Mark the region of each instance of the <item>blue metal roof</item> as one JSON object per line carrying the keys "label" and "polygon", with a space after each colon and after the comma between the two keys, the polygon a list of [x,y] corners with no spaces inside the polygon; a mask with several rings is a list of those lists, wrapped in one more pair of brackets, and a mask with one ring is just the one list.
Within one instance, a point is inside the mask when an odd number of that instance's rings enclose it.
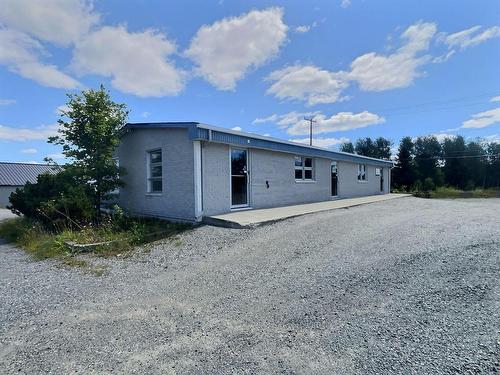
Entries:
{"label": "blue metal roof", "polygon": [[187,128],[191,139],[249,147],[296,154],[307,156],[320,157],[342,161],[348,161],[388,167],[393,167],[393,161],[377,159],[359,155],[331,150],[314,146],[304,145],[275,138],[218,127],[195,122],[161,122],[159,123],[132,123],[126,124],[125,129],[164,128]]}

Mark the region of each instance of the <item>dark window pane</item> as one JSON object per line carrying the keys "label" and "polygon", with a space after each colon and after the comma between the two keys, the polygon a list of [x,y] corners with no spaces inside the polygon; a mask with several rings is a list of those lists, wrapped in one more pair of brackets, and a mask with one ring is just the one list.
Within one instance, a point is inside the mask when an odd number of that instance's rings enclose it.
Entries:
{"label": "dark window pane", "polygon": [[234,175],[245,175],[246,173],[247,155],[245,150],[232,149],[231,152],[231,174]]}
{"label": "dark window pane", "polygon": [[247,179],[246,175],[242,176],[232,176],[231,180],[232,184],[232,205],[242,205],[247,204]]}
{"label": "dark window pane", "polygon": [[162,155],[161,150],[156,150],[158,151],[154,151],[150,152],[150,162],[153,163],[161,162],[162,160]]}
{"label": "dark window pane", "polygon": [[162,190],[162,180],[152,180],[151,183],[151,192],[161,192]]}
{"label": "dark window pane", "polygon": [[306,170],[304,171],[305,173],[305,179],[312,179],[312,170]]}
{"label": "dark window pane", "polygon": [[312,167],[312,159],[310,158],[305,158],[305,167]]}
{"label": "dark window pane", "polygon": [[295,173],[295,179],[302,179],[302,171],[301,169],[297,170],[296,168]]}
{"label": "dark window pane", "polygon": [[160,165],[158,166],[153,166],[151,169],[151,177],[162,177],[162,166]]}
{"label": "dark window pane", "polygon": [[294,157],[294,160],[295,166],[302,166],[302,158],[300,157]]}

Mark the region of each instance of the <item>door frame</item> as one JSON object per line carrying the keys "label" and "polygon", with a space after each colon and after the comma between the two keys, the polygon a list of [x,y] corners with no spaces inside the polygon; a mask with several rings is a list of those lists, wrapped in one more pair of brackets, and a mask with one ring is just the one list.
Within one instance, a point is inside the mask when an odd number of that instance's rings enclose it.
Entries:
{"label": "door frame", "polygon": [[[242,147],[235,147],[229,146],[229,184],[230,190],[229,188],[230,198],[230,209],[233,210],[249,208],[250,206],[250,180],[252,174],[248,173],[250,169],[249,154],[250,154],[249,149]],[[232,150],[242,150],[246,152],[246,157],[247,177],[246,202],[245,204],[233,205],[232,202]]]}
{"label": "door frame", "polygon": [[384,168],[382,167],[380,167],[380,175],[379,179],[380,179],[379,183],[380,187],[380,193],[385,193],[385,187],[384,172]]}
{"label": "door frame", "polygon": [[[333,159],[330,164],[329,176],[330,184],[330,195],[331,199],[337,199],[339,196],[339,180],[338,165],[338,161],[334,161]],[[335,163],[337,170],[337,185],[336,190],[337,194],[335,195],[332,194],[332,184],[331,186],[332,180],[331,182],[332,176],[332,165]]]}

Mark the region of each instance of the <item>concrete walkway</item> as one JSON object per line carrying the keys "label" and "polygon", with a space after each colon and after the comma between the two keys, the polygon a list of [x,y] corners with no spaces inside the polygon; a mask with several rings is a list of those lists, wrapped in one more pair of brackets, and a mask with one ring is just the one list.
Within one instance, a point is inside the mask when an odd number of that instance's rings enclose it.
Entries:
{"label": "concrete walkway", "polygon": [[399,198],[411,196],[410,194],[387,194],[383,195],[376,195],[354,198],[342,199],[305,204],[262,209],[254,209],[236,211],[226,214],[207,217],[203,220],[209,224],[234,228],[252,227],[293,217],[318,212],[349,207]]}

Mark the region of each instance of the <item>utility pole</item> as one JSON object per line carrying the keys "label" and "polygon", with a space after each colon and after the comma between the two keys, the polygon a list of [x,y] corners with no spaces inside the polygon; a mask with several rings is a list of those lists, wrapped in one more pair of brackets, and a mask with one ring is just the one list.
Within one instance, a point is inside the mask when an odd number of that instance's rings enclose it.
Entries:
{"label": "utility pole", "polygon": [[313,124],[314,123],[318,122],[314,120],[314,116],[310,116],[312,117],[304,117],[305,122],[306,121],[309,121],[310,129],[310,146],[312,146],[312,138],[313,132],[312,128]]}

